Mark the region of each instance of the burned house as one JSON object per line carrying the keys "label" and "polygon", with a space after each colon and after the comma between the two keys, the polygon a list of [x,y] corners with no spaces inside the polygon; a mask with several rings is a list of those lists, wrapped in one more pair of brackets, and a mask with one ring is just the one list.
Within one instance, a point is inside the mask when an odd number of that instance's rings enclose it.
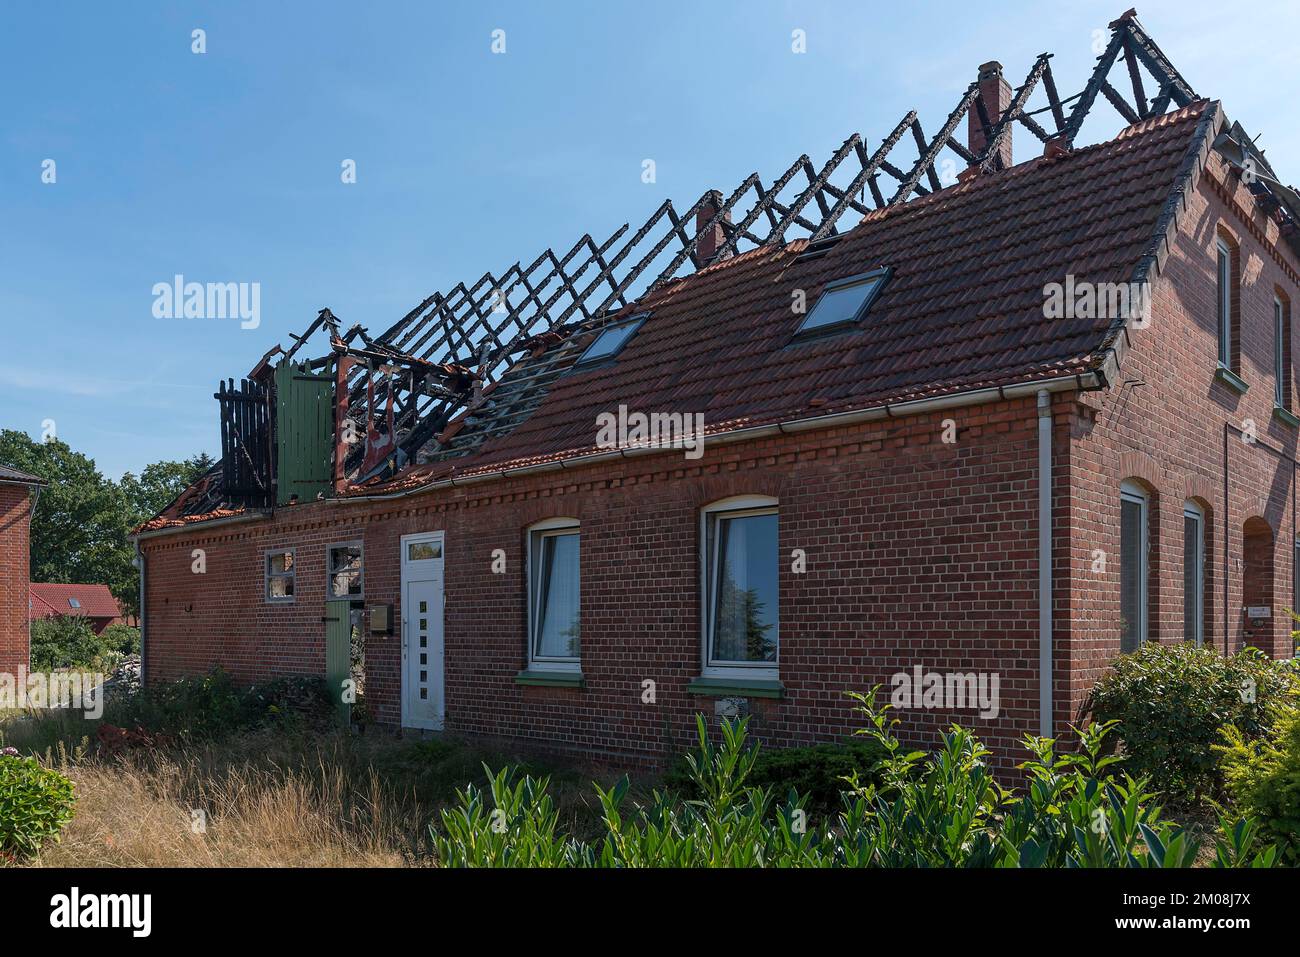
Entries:
{"label": "burned house", "polygon": [[[932,679],[944,694],[905,696],[902,731],[920,741],[955,720],[971,726],[1008,762],[1025,733],[1061,733],[1115,656],[1153,640],[1292,653],[1286,609],[1295,603],[1297,417],[1290,308],[1300,279],[1296,197],[1220,103],[1197,95],[1129,12],[1116,21],[1092,75],[1064,96],[1045,53],[1014,88],[999,63],[985,63],[947,117],[928,131],[912,112],[876,142],[855,134],[820,165],[804,155],[772,181],[753,174],[731,191],[710,191],[683,209],[666,200],[641,227],[592,236],[431,296],[381,332],[322,311],[305,332],[217,390],[223,454],[219,466],[135,534],[142,564],[145,680],[160,681],[221,666],[245,681],[281,674],[326,674],[345,698],[358,678],[369,719],[384,725],[499,738],[550,750],[654,764],[688,744],[697,712],[749,715],[756,736],[775,745],[833,739],[856,725],[848,692]],[[1102,109],[1115,123],[1111,140],[1078,144],[1084,118]]]}

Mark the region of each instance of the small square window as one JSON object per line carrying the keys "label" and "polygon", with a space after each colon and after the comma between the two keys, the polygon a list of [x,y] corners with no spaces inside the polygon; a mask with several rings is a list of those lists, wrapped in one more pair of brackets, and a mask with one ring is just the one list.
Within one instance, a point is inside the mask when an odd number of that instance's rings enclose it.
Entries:
{"label": "small square window", "polygon": [[644,321],[647,314],[640,314],[620,323],[607,327],[600,332],[574,364],[576,366],[590,365],[615,357],[625,346]]}
{"label": "small square window", "polygon": [[327,578],[330,598],[345,598],[358,599],[364,597],[363,580],[363,548],[360,542],[330,545],[327,550]]}
{"label": "small square window", "polygon": [[867,274],[848,278],[829,283],[799,327],[796,336],[846,327],[859,322],[866,314],[890,275],[886,268]]}

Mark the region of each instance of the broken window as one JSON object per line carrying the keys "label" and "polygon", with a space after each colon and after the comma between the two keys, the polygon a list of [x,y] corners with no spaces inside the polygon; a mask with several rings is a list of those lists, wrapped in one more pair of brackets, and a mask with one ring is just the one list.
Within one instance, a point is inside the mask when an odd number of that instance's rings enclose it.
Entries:
{"label": "broken window", "polygon": [[361,541],[330,545],[327,550],[327,573],[329,597],[333,599],[359,599],[364,596],[363,583],[363,549]]}
{"label": "broken window", "polygon": [[295,570],[294,551],[291,549],[266,553],[265,561],[265,599],[270,602],[290,602],[294,600],[295,586]]}

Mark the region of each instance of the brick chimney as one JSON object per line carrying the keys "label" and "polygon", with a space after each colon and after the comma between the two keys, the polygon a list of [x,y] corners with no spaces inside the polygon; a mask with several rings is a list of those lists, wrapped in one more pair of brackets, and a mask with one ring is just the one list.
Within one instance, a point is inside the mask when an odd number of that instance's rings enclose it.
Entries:
{"label": "brick chimney", "polygon": [[[712,263],[717,257],[718,251],[726,242],[726,236],[720,222],[706,231],[706,227],[716,214],[722,203],[722,196],[720,192],[712,191],[708,195],[708,201],[698,209],[696,216],[696,231],[699,237],[696,248],[696,255],[702,268]],[[729,209],[724,215],[723,221],[731,223],[731,214]]]}
{"label": "brick chimney", "polygon": [[[994,125],[1010,105],[1013,89],[1003,76],[1001,64],[995,60],[980,65],[978,75],[979,97],[987,114],[990,126]],[[968,147],[976,156],[981,154],[987,142],[980,120],[978,108],[973,104],[968,113]],[[998,153],[1002,168],[1010,167],[1012,163],[1012,129],[1008,127],[1001,141]],[[996,162],[992,168],[999,168]]]}

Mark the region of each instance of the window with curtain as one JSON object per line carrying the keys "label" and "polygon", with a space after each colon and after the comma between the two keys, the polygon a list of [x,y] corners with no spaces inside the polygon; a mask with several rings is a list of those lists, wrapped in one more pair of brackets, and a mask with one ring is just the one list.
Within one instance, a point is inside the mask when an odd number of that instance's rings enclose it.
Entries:
{"label": "window with curtain", "polygon": [[779,644],[778,549],[778,514],[775,506],[715,508],[705,511],[707,585],[705,593],[707,666],[713,669],[742,668],[776,671]]}
{"label": "window with curtain", "polygon": [[530,642],[530,663],[560,669],[577,669],[580,657],[580,534],[577,525],[549,526],[536,527],[529,532]]}
{"label": "window with curtain", "polygon": [[1187,502],[1184,511],[1184,640],[1200,645],[1204,639],[1204,578],[1205,574],[1204,551],[1204,511],[1193,502]]}
{"label": "window with curtain", "polygon": [[1135,650],[1146,640],[1147,612],[1147,496],[1135,483],[1124,482],[1121,493],[1121,652],[1127,653]]}

